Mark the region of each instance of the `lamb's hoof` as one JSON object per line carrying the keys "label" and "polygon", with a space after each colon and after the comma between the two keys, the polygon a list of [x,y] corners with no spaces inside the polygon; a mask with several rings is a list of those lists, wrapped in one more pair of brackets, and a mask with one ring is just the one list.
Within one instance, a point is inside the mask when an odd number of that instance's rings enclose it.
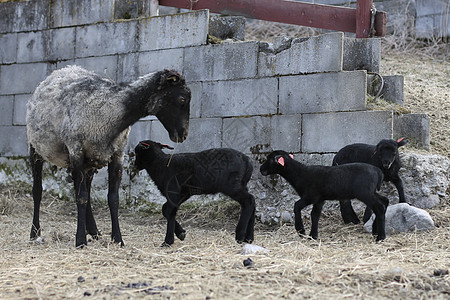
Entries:
{"label": "lamb's hoof", "polygon": [[377,237],[376,242],[377,243],[382,243],[385,239],[385,237]]}
{"label": "lamb's hoof", "polygon": [[302,230],[297,230],[297,234],[301,237],[304,237],[305,235],[305,230],[304,229]]}
{"label": "lamb's hoof", "polygon": [[185,238],[186,236],[186,231],[184,231],[176,235],[182,242]]}
{"label": "lamb's hoof", "polygon": [[245,243],[251,244],[253,241],[252,239],[245,239],[244,242]]}
{"label": "lamb's hoof", "polygon": [[171,247],[171,244],[167,243],[164,241],[161,245],[162,248],[167,248]]}

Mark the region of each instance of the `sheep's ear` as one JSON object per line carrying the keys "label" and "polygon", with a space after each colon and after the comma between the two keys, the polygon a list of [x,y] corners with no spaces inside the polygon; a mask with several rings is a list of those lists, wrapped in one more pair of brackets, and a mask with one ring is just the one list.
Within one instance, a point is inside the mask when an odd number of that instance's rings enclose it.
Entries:
{"label": "sheep's ear", "polygon": [[166,79],[170,84],[174,84],[174,85],[179,83],[181,79],[181,76],[177,73],[172,73],[168,75],[167,75]]}
{"label": "sheep's ear", "polygon": [[398,138],[397,143],[398,147],[404,146],[404,145],[408,143],[408,140],[407,140],[403,137],[399,139]]}
{"label": "sheep's ear", "polygon": [[144,142],[140,142],[139,145],[142,146],[143,149],[149,149],[150,148],[150,144],[148,144]]}
{"label": "sheep's ear", "polygon": [[174,148],[166,144],[160,144],[161,148],[165,148],[173,150]]}
{"label": "sheep's ear", "polygon": [[282,166],[286,165],[285,164],[284,157],[280,155],[276,155],[278,156],[275,156],[275,159],[276,163]]}

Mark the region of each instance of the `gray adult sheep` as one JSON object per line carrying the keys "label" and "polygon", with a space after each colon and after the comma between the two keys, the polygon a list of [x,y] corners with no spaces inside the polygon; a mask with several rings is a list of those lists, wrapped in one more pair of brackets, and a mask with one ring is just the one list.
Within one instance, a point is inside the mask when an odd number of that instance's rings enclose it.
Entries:
{"label": "gray adult sheep", "polygon": [[118,85],[111,80],[99,76],[78,66],[69,66],[54,72],[38,85],[27,105],[26,121],[33,181],[34,212],[30,238],[35,240],[41,233],[39,218],[40,203],[42,196],[42,172],[43,162],[47,161],[59,167],[67,168],[73,178],[78,215],[75,247],[87,245],[86,234],[90,234],[95,240],[100,235],[92,213],[90,193],[93,176],[97,169],[108,166],[108,203],[111,215],[112,229],[111,237],[113,242],[123,244],[118,219],[119,196],[118,191],[121,179],[124,149],[127,142],[130,126],[143,117],[155,114],[169,133],[171,140],[175,142],[183,142],[188,134],[189,117],[191,93],[182,76],[173,70],[166,70],[148,74],[129,84]]}
{"label": "gray adult sheep", "polygon": [[149,140],[139,142],[135,149],[136,158],[135,165],[138,170],[145,169],[167,201],[162,208],[163,215],[167,220],[167,228],[165,240],[163,246],[174,244],[174,234],[182,241],[185,237],[185,231],[176,220],[176,213],[180,205],[193,195],[222,193],[237,201],[241,206],[241,214],[236,229],[236,241],[251,243],[254,238],[255,206],[255,198],[248,192],[247,184],[251,177],[253,169],[250,159],[244,154],[233,149],[225,148],[214,148],[195,153],[180,153],[171,155],[163,153],[162,148],[173,149],[169,146]]}

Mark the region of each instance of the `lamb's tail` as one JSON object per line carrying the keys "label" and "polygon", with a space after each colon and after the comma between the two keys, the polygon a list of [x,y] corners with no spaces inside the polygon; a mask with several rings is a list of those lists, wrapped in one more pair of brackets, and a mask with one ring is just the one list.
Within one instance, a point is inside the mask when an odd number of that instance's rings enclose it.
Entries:
{"label": "lamb's tail", "polygon": [[244,155],[245,167],[245,171],[243,179],[243,183],[246,184],[248,183],[252,175],[253,171],[253,166],[249,157],[245,156]]}

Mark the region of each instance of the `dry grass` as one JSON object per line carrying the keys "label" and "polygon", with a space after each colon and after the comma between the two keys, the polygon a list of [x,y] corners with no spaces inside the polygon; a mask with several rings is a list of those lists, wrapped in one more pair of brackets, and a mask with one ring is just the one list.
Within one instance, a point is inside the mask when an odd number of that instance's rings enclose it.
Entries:
{"label": "dry grass", "polygon": [[[99,299],[157,298],[184,299],[269,299],[292,298],[336,299],[355,298],[373,299],[388,298],[421,299],[447,299],[450,295],[450,275],[434,276],[436,270],[448,270],[450,266],[450,204],[446,203],[430,212],[439,228],[431,232],[399,234],[390,236],[382,243],[376,243],[371,235],[364,232],[361,225],[344,225],[336,213],[325,213],[321,218],[319,232],[321,240],[317,241],[297,236],[292,224],[270,227],[258,223],[256,227],[256,243],[269,249],[269,253],[243,256],[240,247],[234,240],[234,228],[240,208],[233,204],[222,204],[219,208],[213,205],[197,208],[192,205],[180,212],[180,218],[188,233],[185,242],[176,241],[172,248],[161,248],[166,224],[160,215],[139,216],[126,211],[121,212],[121,226],[126,245],[123,249],[109,242],[109,213],[106,207],[96,208],[97,223],[105,235],[98,241],[92,241],[83,249],[74,249],[74,235],[76,228],[75,206],[46,194],[42,206],[42,221],[45,244],[29,243],[28,237],[31,220],[32,202],[26,191],[15,186],[3,187],[0,196],[1,207],[9,207],[0,217],[1,234],[0,267],[0,298],[40,299],[85,297]],[[245,268],[242,261],[249,256],[254,262],[254,268]]]}

